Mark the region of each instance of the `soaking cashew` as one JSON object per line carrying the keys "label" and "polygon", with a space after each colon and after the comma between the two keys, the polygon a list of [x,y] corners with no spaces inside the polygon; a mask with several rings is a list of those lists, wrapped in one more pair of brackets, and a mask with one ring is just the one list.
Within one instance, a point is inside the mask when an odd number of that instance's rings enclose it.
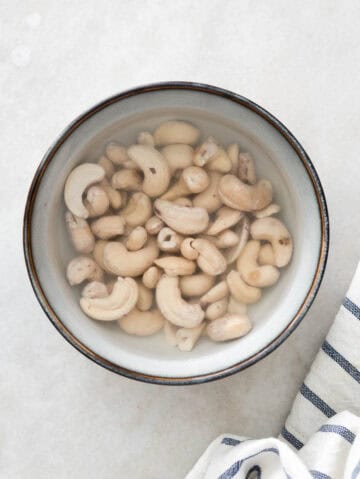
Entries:
{"label": "soaking cashew", "polygon": [[256,184],[256,178],[255,165],[252,156],[248,153],[240,153],[239,158],[239,177],[242,182],[252,185]]}
{"label": "soaking cashew", "polygon": [[68,281],[71,286],[79,284],[86,280],[93,281],[91,280],[102,281],[103,274],[100,268],[97,264],[92,258],[85,256],[79,256],[72,259],[68,264],[66,272],[66,276]]}
{"label": "soaking cashew", "polygon": [[177,198],[172,202],[175,204],[182,206],[191,207],[193,206],[192,201],[190,198],[186,197],[179,197],[181,198]]}
{"label": "soaking cashew", "polygon": [[228,287],[231,293],[236,300],[242,303],[247,304],[252,304],[258,302],[261,296],[261,291],[259,288],[251,286],[245,283],[238,271],[233,270],[228,273],[226,280]]}
{"label": "soaking cashew", "polygon": [[158,309],[147,311],[140,311],[136,308],[121,317],[118,321],[120,328],[128,334],[138,336],[149,336],[155,334],[163,328],[165,322],[164,318]]}
{"label": "soaking cashew", "polygon": [[168,164],[169,168],[171,174],[173,174],[178,170],[183,170],[193,164],[193,157],[194,151],[192,147],[188,145],[184,144],[171,144],[164,147],[161,151]]}
{"label": "soaking cashew", "polygon": [[104,216],[98,219],[91,224],[91,229],[94,235],[101,239],[106,240],[122,234],[124,233],[125,220],[121,216],[117,215],[111,216]]}
{"label": "soaking cashew", "polygon": [[231,171],[232,167],[232,163],[228,156],[227,155],[226,151],[221,148],[216,153],[207,163],[206,165],[206,169],[210,171],[217,171],[221,173],[227,173]]}
{"label": "soaking cashew", "polygon": [[209,160],[211,160],[218,151],[219,148],[218,145],[213,137],[209,137],[206,141],[195,150],[194,155],[194,164],[201,167],[205,165]]}
{"label": "soaking cashew", "polygon": [[180,144],[186,144],[191,145],[196,143],[200,135],[200,131],[196,127],[189,123],[182,121],[170,120],[172,121],[167,121],[159,125],[155,130],[153,134],[155,143],[157,145],[166,145],[179,143]]}
{"label": "soaking cashew", "polygon": [[106,193],[109,199],[110,205],[113,209],[118,209],[122,206],[124,206],[123,204],[123,200],[121,192],[113,188],[110,184],[107,179],[104,179],[100,184],[102,188]]}
{"label": "soaking cashew", "polygon": [[278,213],[280,210],[280,206],[277,204],[273,203],[261,210],[256,211],[255,213],[255,217],[258,219],[268,217]]}
{"label": "soaking cashew", "polygon": [[184,169],[177,183],[174,184],[161,198],[169,201],[177,199],[177,198],[191,194],[198,193],[205,190],[208,186],[210,181],[208,175],[205,170],[199,167],[195,166],[190,166]]}
{"label": "soaking cashew", "polygon": [[144,286],[142,282],[139,280],[137,280],[138,290],[138,301],[137,299],[136,307],[141,311],[147,311],[151,309],[153,302],[154,297],[153,292],[152,290]]}
{"label": "soaking cashew", "polygon": [[221,199],[227,206],[242,211],[254,211],[262,209],[271,203],[272,199],[272,187],[270,182],[266,180],[261,180],[257,183],[253,185],[249,185],[241,181],[240,179],[233,175],[224,175],[219,182],[218,192]]}
{"label": "soaking cashew", "polygon": [[237,175],[238,171],[239,159],[239,144],[235,143],[228,146],[227,150],[227,154],[232,164],[232,169],[231,167],[230,173],[234,175]]}
{"label": "soaking cashew", "polygon": [[97,163],[100,166],[104,169],[106,177],[109,178],[111,178],[115,171],[113,163],[105,156],[103,154],[99,159]]}
{"label": "soaking cashew", "polygon": [[141,173],[139,171],[132,169],[121,169],[115,173],[112,177],[111,182],[111,186],[115,189],[123,190],[128,191],[142,191],[142,181],[143,181]]}
{"label": "soaking cashew", "polygon": [[227,311],[228,307],[228,301],[227,297],[225,297],[215,302],[210,304],[207,308],[205,314],[205,318],[208,320],[212,321],[221,317],[225,315]]}
{"label": "soaking cashew", "polygon": [[152,206],[151,201],[147,195],[141,192],[137,192],[132,195],[125,209],[120,212],[125,221],[127,225],[134,227],[144,225],[148,221],[152,214]]}
{"label": "soaking cashew", "polygon": [[243,249],[249,237],[250,225],[249,219],[245,216],[237,226],[235,229],[235,233],[237,234],[238,238],[238,243],[232,247],[227,249],[224,253],[225,259],[226,257],[227,264],[230,264],[237,259],[239,255]]}
{"label": "soaking cashew", "polygon": [[208,324],[206,331],[209,338],[216,342],[220,342],[229,340],[241,337],[245,335],[250,331],[252,327],[251,323],[249,319],[246,315],[228,314],[220,318],[216,319]]}
{"label": "soaking cashew", "polygon": [[216,217],[214,221],[207,230],[206,233],[208,235],[216,235],[229,228],[230,228],[239,222],[243,215],[240,211],[224,206],[216,212]]}
{"label": "soaking cashew", "polygon": [[144,176],[142,187],[143,192],[150,197],[156,197],[162,195],[167,190],[170,180],[170,172],[166,160],[160,152],[153,147],[148,145],[133,145],[128,150],[128,154],[131,160],[133,160],[139,167],[142,171]]}
{"label": "soaking cashew", "polygon": [[157,235],[159,232],[164,226],[164,224],[162,220],[156,216],[151,216],[147,221],[145,225],[145,228],[149,235]]}
{"label": "soaking cashew", "polygon": [[182,276],[179,283],[181,292],[183,296],[190,297],[195,297],[204,295],[214,284],[215,280],[214,276],[208,275],[204,273],[199,273],[186,276]]}
{"label": "soaking cashew", "polygon": [[222,176],[219,172],[211,171],[213,172],[209,172],[209,177],[210,183],[208,187],[202,192],[196,195],[193,199],[193,207],[199,207],[204,208],[209,212],[207,213],[212,213],[218,209],[222,204],[218,191],[218,187]]}
{"label": "soaking cashew", "polygon": [[103,282],[95,281],[91,281],[84,287],[81,293],[81,296],[87,298],[101,298],[107,296],[108,296],[109,293],[107,287]]}
{"label": "soaking cashew", "polygon": [[189,275],[193,273],[196,269],[196,265],[194,262],[181,257],[175,256],[167,256],[154,260],[154,263],[158,266],[163,269],[168,276],[180,276]]}
{"label": "soaking cashew", "polygon": [[144,286],[150,289],[154,289],[156,286],[162,274],[160,269],[155,266],[150,266],[143,274],[142,279]]}
{"label": "soaking cashew", "polygon": [[184,351],[187,352],[191,351],[199,339],[205,327],[204,322],[198,326],[191,328],[181,328],[177,330],[176,335],[176,344],[180,351]]}
{"label": "soaking cashew", "polygon": [[94,237],[86,220],[78,217],[74,215],[68,210],[65,214],[65,219],[69,235],[72,243],[76,251],[82,253],[91,253],[93,250],[95,245],[95,241]]}
{"label": "soaking cashew", "polygon": [[157,199],[154,204],[154,211],[158,217],[160,217],[164,223],[174,230],[181,234],[190,235],[202,232],[207,228],[209,220],[208,214],[205,208],[193,207],[189,208],[189,207],[180,206],[165,200]]}
{"label": "soaking cashew", "polygon": [[237,260],[237,268],[241,276],[248,285],[262,288],[271,286],[278,281],[280,273],[276,267],[270,265],[260,266],[258,263],[258,258],[261,245],[260,241],[250,240],[245,246]]}
{"label": "soaking cashew", "polygon": [[121,278],[119,277],[116,282],[111,293],[107,296],[102,298],[86,298],[82,297],[80,300],[80,305],[85,314],[94,319],[105,321],[111,321],[119,319],[124,315],[130,312],[134,307],[137,301],[138,295],[138,288],[136,282],[131,278]]}
{"label": "soaking cashew", "polygon": [[114,163],[114,164],[123,166],[125,162],[129,159],[126,148],[122,145],[115,142],[110,142],[106,147],[105,151],[106,157]]}
{"label": "soaking cashew", "polygon": [[252,224],[250,230],[252,237],[257,240],[265,240],[270,242],[272,246],[275,260],[275,265],[278,267],[283,267],[287,265],[291,259],[293,247],[291,235],[283,223],[276,218],[270,217],[255,220]]}
{"label": "soaking cashew", "polygon": [[158,282],[156,289],[156,298],[158,306],[164,317],[173,324],[180,327],[193,328],[200,325],[200,324],[204,318],[204,312],[199,304],[191,304],[185,301],[181,296],[178,277],[171,277],[167,275],[163,275]]}
{"label": "soaking cashew", "polygon": [[67,207],[75,216],[86,219],[89,215],[89,211],[85,206],[82,199],[84,191],[91,185],[102,180],[105,175],[105,171],[101,166],[90,163],[84,163],[79,165],[73,169],[67,178],[64,189],[64,200]]}
{"label": "soaking cashew", "polygon": [[231,295],[230,294],[230,298],[229,298],[227,311],[230,313],[239,314],[241,315],[246,314],[247,310],[247,305],[238,301]]}
{"label": "soaking cashew", "polygon": [[259,252],[258,261],[260,265],[275,265],[275,258],[273,249],[271,245],[272,244],[267,243],[263,245],[262,245]]}
{"label": "soaking cashew", "polygon": [[235,232],[231,230],[228,229],[223,231],[215,238],[215,246],[216,246],[221,249],[224,249],[233,247],[238,244],[239,240],[239,238]]}
{"label": "soaking cashew", "polygon": [[157,242],[160,250],[165,252],[174,253],[180,251],[180,246],[183,240],[183,236],[180,235],[170,228],[164,227],[159,231],[157,238]]}
{"label": "soaking cashew", "polygon": [[180,246],[180,250],[182,255],[187,259],[191,260],[195,260],[199,257],[199,252],[193,247],[192,242],[193,242],[195,238],[189,237],[183,240]]}
{"label": "soaking cashew", "polygon": [[150,132],[146,131],[141,131],[137,136],[137,143],[143,145],[155,146],[155,142],[153,136]]}
{"label": "soaking cashew", "polygon": [[172,346],[176,346],[177,344],[176,331],[177,333],[178,328],[170,322],[166,320],[165,319],[164,326],[164,332],[165,338],[168,344]]}
{"label": "soaking cashew", "polygon": [[206,292],[200,299],[200,304],[204,307],[205,307],[211,303],[221,300],[229,294],[229,288],[227,282],[223,280],[218,283]]}
{"label": "soaking cashew", "polygon": [[99,266],[103,270],[107,271],[104,264],[103,259],[104,248],[108,242],[104,240],[100,240],[96,241],[95,246],[93,252],[93,256],[96,262]]}
{"label": "soaking cashew", "polygon": [[105,190],[100,186],[95,185],[90,187],[87,191],[86,198],[84,201],[84,205],[85,205],[89,213],[89,217],[94,217],[102,215],[109,209],[110,203],[109,198]]}
{"label": "soaking cashew", "polygon": [[125,243],[126,248],[130,251],[137,251],[142,248],[143,248],[145,244],[147,241],[147,233],[144,227],[140,226],[136,226],[130,233]]}
{"label": "soaking cashew", "polygon": [[217,247],[209,241],[205,239],[197,238],[191,244],[193,248],[199,252],[199,255],[197,259],[197,263],[200,269],[205,273],[212,275],[218,275],[223,273],[226,269],[227,265],[226,261],[224,257]]}

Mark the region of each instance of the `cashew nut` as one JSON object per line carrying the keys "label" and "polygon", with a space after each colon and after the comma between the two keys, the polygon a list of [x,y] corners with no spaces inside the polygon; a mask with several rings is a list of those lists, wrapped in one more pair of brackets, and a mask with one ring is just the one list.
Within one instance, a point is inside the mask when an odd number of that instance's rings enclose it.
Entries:
{"label": "cashew nut", "polygon": [[86,196],[86,200],[85,198],[84,203],[89,213],[89,217],[94,217],[102,215],[109,209],[110,203],[108,196],[103,187],[96,185],[90,187],[87,191]]}
{"label": "cashew nut", "polygon": [[203,331],[205,327],[205,323],[203,323],[198,326],[193,328],[182,328],[178,329],[175,336],[176,338],[176,344],[181,352],[183,351],[187,352],[191,351],[201,336]]}
{"label": "cashew nut", "polygon": [[193,247],[192,243],[195,239],[191,237],[188,237],[183,240],[180,246],[180,250],[182,255],[187,259],[191,260],[195,260],[199,257],[199,252]]}
{"label": "cashew nut", "polygon": [[177,205],[168,201],[160,199],[157,199],[154,204],[154,211],[158,217],[162,219],[164,223],[177,232],[186,235],[190,235],[202,232],[207,228],[209,220],[208,214],[205,208],[195,207],[188,207]]}
{"label": "cashew nut", "polygon": [[112,177],[111,182],[111,186],[115,189],[123,190],[128,191],[142,191],[142,181],[143,181],[141,173],[139,171],[132,169],[122,169],[116,172]]}
{"label": "cashew nut", "polygon": [[293,247],[291,235],[283,223],[276,218],[270,217],[265,217],[267,218],[258,219],[253,222],[250,229],[251,234],[254,239],[261,240],[265,240],[270,242],[272,246],[275,260],[275,265],[278,267],[283,267],[287,265],[291,259]]}
{"label": "cashew nut", "polygon": [[149,235],[157,235],[159,232],[164,226],[164,224],[162,220],[156,216],[152,216],[145,224],[145,228]]}
{"label": "cashew nut", "polygon": [[96,241],[95,246],[93,252],[93,256],[96,262],[99,266],[101,268],[106,271],[106,269],[103,261],[103,257],[104,249],[106,245],[108,242],[104,240],[100,240]]}
{"label": "cashew nut", "polygon": [[250,304],[255,303],[260,300],[261,295],[261,291],[259,288],[248,285],[241,277],[240,272],[233,270],[228,273],[226,280],[228,287],[231,293],[236,300],[240,302],[246,304]]}
{"label": "cashew nut", "polygon": [[215,320],[208,324],[207,329],[207,334],[209,338],[216,342],[225,341],[241,337],[245,335],[250,331],[252,327],[251,322],[247,315],[228,314]]}
{"label": "cashew nut", "polygon": [[238,301],[231,295],[230,294],[230,298],[229,298],[227,311],[230,313],[238,314],[243,315],[241,314],[246,314],[247,310],[247,305]]}
{"label": "cashew nut", "polygon": [[255,165],[252,156],[248,153],[239,153],[239,177],[242,182],[252,185],[256,184],[256,176]]}
{"label": "cashew nut", "polygon": [[156,299],[158,306],[164,317],[174,325],[187,328],[193,328],[200,325],[200,324],[204,318],[204,312],[199,304],[191,304],[185,301],[181,296],[179,285],[179,278],[166,275],[163,275],[158,282],[156,289]]}
{"label": "cashew nut", "polygon": [[65,220],[70,238],[75,250],[82,253],[90,253],[94,249],[95,241],[94,237],[86,220],[82,218],[77,217],[68,210],[65,214]]}
{"label": "cashew nut", "polygon": [[150,289],[154,289],[156,286],[160,278],[162,273],[161,273],[160,269],[155,266],[150,266],[143,274],[142,279],[144,286]]}
{"label": "cashew nut", "polygon": [[275,265],[275,258],[273,249],[271,245],[272,244],[267,243],[263,245],[262,245],[259,252],[258,261],[260,265]]}
{"label": "cashew nut", "polygon": [[191,246],[200,253],[197,259],[197,263],[200,269],[204,272],[211,275],[217,275],[221,274],[226,270],[227,266],[226,260],[222,254],[214,244],[207,240],[202,238],[198,238],[191,242]]}
{"label": "cashew nut", "polygon": [[140,311],[135,308],[127,314],[121,317],[118,321],[120,328],[128,334],[139,336],[149,336],[155,334],[163,328],[165,322],[164,318],[158,309],[150,311]]}
{"label": "cashew nut", "polygon": [[230,228],[239,222],[243,215],[240,211],[224,206],[217,211],[215,220],[214,221],[207,230],[206,233],[208,235],[216,235],[229,228]]}
{"label": "cashew nut", "polygon": [[188,145],[184,144],[171,144],[164,147],[161,151],[168,164],[169,168],[171,174],[178,170],[183,170],[193,164],[193,157],[194,151],[192,147]]}
{"label": "cashew nut", "polygon": [[247,242],[249,236],[250,224],[249,219],[245,216],[237,226],[235,229],[235,232],[238,237],[238,243],[234,246],[225,250],[224,255],[226,259],[228,265],[237,259],[244,247]]}
{"label": "cashew nut", "polygon": [[214,284],[215,280],[214,276],[208,275],[204,273],[198,273],[200,274],[195,274],[187,276],[180,277],[180,289],[183,296],[189,297],[203,296]]}
{"label": "cashew nut", "polygon": [[191,207],[193,206],[192,201],[190,198],[186,197],[179,197],[181,198],[177,198],[172,202],[174,203],[181,206]]}
{"label": "cashew nut", "polygon": [[110,321],[119,319],[133,309],[138,299],[138,288],[136,282],[131,278],[123,278],[119,277],[116,282],[111,293],[107,296],[102,298],[88,298],[82,297],[80,300],[80,305],[83,311],[90,317],[97,320]]}
{"label": "cashew nut", "polygon": [[100,184],[103,189],[106,193],[109,199],[110,205],[113,209],[119,209],[123,204],[123,200],[122,195],[120,191],[118,191],[111,186],[107,179],[104,179]]}
{"label": "cashew nut", "polygon": [[211,171],[209,175],[210,184],[204,191],[196,195],[193,199],[193,207],[201,207],[207,209],[208,213],[212,213],[218,209],[222,204],[222,202],[218,193],[218,187],[222,176],[219,172]]}
{"label": "cashew nut", "polygon": [[190,275],[194,272],[196,268],[196,264],[194,262],[184,258],[176,256],[167,256],[154,260],[155,264],[164,270],[167,275],[172,276],[179,276]]}
{"label": "cashew nut", "polygon": [[143,145],[155,146],[155,142],[153,136],[150,132],[146,131],[141,131],[137,136],[137,143]]}
{"label": "cashew nut", "polygon": [[85,256],[79,256],[72,259],[68,264],[66,272],[66,276],[68,281],[71,286],[79,284],[86,280],[90,280],[102,281],[103,277],[103,273],[101,269],[93,259],[89,257]]}
{"label": "cashew nut", "polygon": [[140,226],[136,226],[130,233],[125,243],[126,248],[130,251],[136,251],[142,248],[145,244],[147,240],[147,233],[144,227]]}
{"label": "cashew nut", "polygon": [[180,197],[195,193],[199,193],[208,187],[210,181],[208,175],[205,170],[199,167],[195,166],[189,166],[183,170],[178,182],[173,185],[161,198],[167,200],[174,200]]}
{"label": "cashew nut", "polygon": [[275,267],[270,265],[260,266],[257,261],[261,245],[260,241],[250,240],[245,246],[237,261],[237,268],[245,282],[251,286],[260,287],[267,287],[273,285],[278,281],[280,274],[279,270]]}
{"label": "cashew nut", "polygon": [[239,238],[235,232],[231,230],[227,229],[223,231],[215,238],[215,243],[214,243],[218,248],[223,249],[229,248],[233,247],[238,244],[239,240]]}
{"label": "cashew nut", "polygon": [[164,326],[164,330],[165,338],[169,345],[174,346],[178,345],[177,344],[176,331],[177,333],[178,328],[170,322],[166,320],[165,321]]}
{"label": "cashew nut", "polygon": [[238,171],[239,157],[239,144],[235,143],[228,146],[227,150],[227,154],[232,164],[232,167],[230,173],[234,175],[237,175]]}
{"label": "cashew nut", "polygon": [[263,209],[255,212],[255,217],[259,219],[262,218],[268,217],[278,213],[280,211],[280,207],[278,204],[272,203],[270,205]]}
{"label": "cashew nut", "polygon": [[156,145],[166,145],[179,143],[182,144],[186,144],[190,145],[195,144],[198,140],[200,135],[200,131],[195,127],[191,124],[183,121],[170,120],[172,121],[167,121],[159,125],[155,130],[153,134]]}
{"label": "cashew nut", "polygon": [[89,215],[89,211],[84,205],[82,197],[85,190],[91,185],[102,180],[105,175],[105,170],[99,165],[91,163],[83,163],[72,170],[65,183],[64,192],[64,200],[67,207],[75,216],[86,219]]}
{"label": "cashew nut", "polygon": [[159,251],[156,242],[153,240],[149,240],[147,244],[141,249],[137,251],[128,251],[124,245],[120,242],[108,242],[105,247],[103,253],[103,260],[106,270],[110,271],[112,274],[120,276],[128,276],[133,277],[141,275],[151,266],[154,260],[158,257]]}
{"label": "cashew nut", "polygon": [[223,280],[224,281],[222,281],[218,283],[206,292],[200,299],[200,304],[204,307],[205,307],[209,304],[220,300],[227,296],[229,293],[229,288],[227,282]]}
{"label": "cashew nut", "polygon": [[198,166],[203,166],[211,160],[215,155],[218,151],[219,147],[214,138],[209,136],[206,141],[195,150],[194,155],[194,164]]}
{"label": "cashew nut", "polygon": [[227,297],[225,297],[215,302],[210,304],[207,308],[205,314],[205,318],[211,321],[219,318],[225,315],[227,311],[228,307],[228,301]]}
{"label": "cashew nut", "polygon": [[111,178],[115,171],[113,163],[105,156],[103,154],[98,161],[97,164],[103,168],[105,172],[105,174],[107,178]]}
{"label": "cashew nut", "polygon": [[111,142],[106,146],[105,153],[107,157],[107,158],[111,160],[114,164],[120,165],[124,165],[125,162],[129,159],[126,148],[122,145],[115,142]]}
{"label": "cashew nut", "polygon": [[141,169],[144,175],[144,180],[142,185],[142,189],[144,193],[151,197],[156,197],[162,195],[167,190],[170,180],[170,174],[168,165],[165,159],[161,153],[153,147],[148,145],[133,145],[128,150],[128,155]]}
{"label": "cashew nut", "polygon": [[151,309],[153,302],[154,297],[153,292],[152,290],[144,286],[141,280],[137,280],[138,290],[138,299],[136,305],[137,309],[141,311],[147,311]]}
{"label": "cashew nut", "polygon": [[266,180],[261,180],[257,183],[253,185],[249,185],[241,181],[240,179],[233,175],[224,175],[219,182],[218,192],[221,199],[226,205],[241,211],[253,211],[263,209],[272,202],[272,187],[270,182]]}
{"label": "cashew nut", "polygon": [[165,227],[159,231],[157,238],[157,242],[160,250],[165,252],[174,253],[179,251],[181,243],[182,243],[183,237],[171,229],[171,228]]}
{"label": "cashew nut", "polygon": [[81,293],[81,296],[87,298],[101,298],[107,296],[108,296],[109,293],[107,287],[103,282],[95,281],[91,281],[84,287]]}
{"label": "cashew nut", "polygon": [[127,225],[135,227],[144,225],[148,221],[152,214],[152,206],[151,201],[147,195],[141,192],[137,192],[132,195],[125,209],[121,213]]}
{"label": "cashew nut", "polygon": [[101,239],[106,240],[119,235],[122,235],[124,232],[125,221],[121,216],[117,215],[110,216],[104,216],[98,219],[91,224],[91,229],[94,235]]}
{"label": "cashew nut", "polygon": [[227,173],[231,171],[232,167],[232,163],[228,156],[227,155],[226,151],[221,148],[220,148],[211,159],[207,162],[206,166],[207,170],[212,171],[217,171],[221,173]]}

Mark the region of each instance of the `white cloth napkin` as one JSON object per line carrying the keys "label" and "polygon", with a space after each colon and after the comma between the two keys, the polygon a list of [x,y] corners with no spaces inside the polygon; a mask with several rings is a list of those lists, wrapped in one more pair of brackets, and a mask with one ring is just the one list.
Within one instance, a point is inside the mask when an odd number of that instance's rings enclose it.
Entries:
{"label": "white cloth napkin", "polygon": [[360,263],[351,285],[327,337],[298,393],[289,416],[279,438],[270,438],[255,440],[226,434],[213,441],[186,477],[186,479],[283,479],[360,479],[360,409]]}

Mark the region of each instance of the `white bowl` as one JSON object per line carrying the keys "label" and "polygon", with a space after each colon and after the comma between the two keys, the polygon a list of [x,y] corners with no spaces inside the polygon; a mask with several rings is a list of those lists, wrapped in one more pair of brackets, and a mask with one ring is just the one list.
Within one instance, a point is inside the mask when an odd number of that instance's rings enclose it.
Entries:
{"label": "white bowl", "polygon": [[[302,147],[291,133],[276,119],[262,108],[245,98],[215,87],[193,83],[164,83],[137,88],[115,96],[99,104],[76,119],[61,135],[47,152],[36,173],[28,197],[24,221],[24,249],[28,271],[36,296],[48,317],[63,336],[82,353],[99,364],[113,371],[135,379],[162,384],[191,384],[220,378],[244,369],[268,354],[283,342],[301,321],[312,302],[319,287],[326,263],[328,244],[328,219],[325,198],[316,171]],[[166,119],[183,119],[194,123],[207,135],[213,135],[225,143],[238,142],[243,150],[251,152],[255,158],[258,176],[271,180],[275,193],[275,201],[281,205],[281,216],[294,238],[294,253],[291,263],[282,272],[279,282],[264,292],[261,302],[249,309],[254,325],[252,332],[240,340],[216,344],[203,337],[191,353],[181,352],[165,343],[162,332],[150,338],[133,337],[124,333],[114,324],[93,321],[83,314],[78,305],[79,291],[69,286],[65,279],[65,267],[72,255],[64,224],[63,190],[65,179],[74,166],[83,161],[96,161],[107,141],[116,140],[128,144],[135,141],[137,132],[151,129]]]}

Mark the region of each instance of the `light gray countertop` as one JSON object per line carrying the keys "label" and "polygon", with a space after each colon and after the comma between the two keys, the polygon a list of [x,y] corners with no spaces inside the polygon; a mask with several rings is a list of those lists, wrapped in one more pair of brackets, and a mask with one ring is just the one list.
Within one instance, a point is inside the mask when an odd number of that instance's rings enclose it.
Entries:
{"label": "light gray countertop", "polygon": [[[0,394],[0,476],[7,479],[38,479],[181,478],[212,439],[220,433],[230,432],[257,437],[276,435],[285,419],[297,390],[323,339],[340,304],[356,266],[360,251],[359,67],[360,61],[359,31],[360,5],[358,1],[309,0],[209,1],[123,0],[119,2],[29,0],[0,3],[0,42],[1,249]],[[285,123],[301,142],[314,162],[327,195],[331,226],[331,245],[327,271],[319,293],[311,310],[294,334],[273,354],[244,372],[218,382],[190,387],[165,387],[142,384],[115,375],[93,364],[65,342],[45,317],[32,292],[25,270],[21,243],[22,215],[28,187],[39,161],[51,142],[73,118],[97,101],[135,85],[164,80],[185,80],[209,83],[233,90],[259,103]]]}

